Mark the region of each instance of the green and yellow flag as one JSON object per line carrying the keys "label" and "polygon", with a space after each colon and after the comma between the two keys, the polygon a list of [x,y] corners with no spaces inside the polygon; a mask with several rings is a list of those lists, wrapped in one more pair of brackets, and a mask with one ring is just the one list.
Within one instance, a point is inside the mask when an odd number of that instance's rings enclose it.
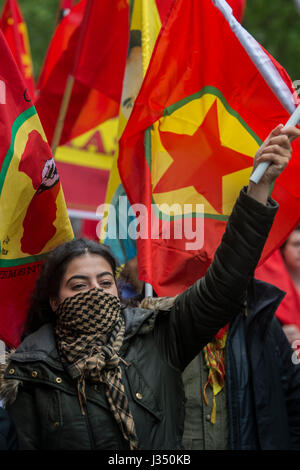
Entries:
{"label": "green and yellow flag", "polygon": [[35,86],[33,68],[27,27],[17,0],[6,0],[5,4],[4,4],[0,21],[0,27],[19,68],[27,88],[28,97],[29,95],[33,100],[35,96]]}
{"label": "green and yellow flag", "polygon": [[61,243],[73,238],[73,232],[67,213],[63,194],[57,170],[36,110],[26,92],[26,87],[2,33],[0,33],[0,52],[1,56],[0,79],[0,116],[1,128],[0,169],[0,295],[1,301],[0,338],[10,346],[18,346],[28,306],[28,301],[43,259],[48,252]]}

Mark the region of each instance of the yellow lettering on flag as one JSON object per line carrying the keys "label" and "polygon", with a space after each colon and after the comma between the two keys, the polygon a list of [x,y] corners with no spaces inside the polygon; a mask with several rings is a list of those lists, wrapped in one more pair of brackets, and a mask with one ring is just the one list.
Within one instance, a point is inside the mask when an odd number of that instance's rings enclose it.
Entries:
{"label": "yellow lettering on flag", "polygon": [[106,121],[95,128],[73,139],[66,145],[58,147],[55,157],[55,161],[59,162],[82,166],[97,169],[110,171],[113,163],[113,156],[115,152],[118,129],[118,118],[114,118]]}

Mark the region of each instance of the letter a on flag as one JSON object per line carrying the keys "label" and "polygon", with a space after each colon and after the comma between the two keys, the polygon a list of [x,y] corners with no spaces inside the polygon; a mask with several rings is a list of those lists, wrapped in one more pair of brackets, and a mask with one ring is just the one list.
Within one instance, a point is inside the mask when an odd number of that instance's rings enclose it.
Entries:
{"label": "letter a on flag", "polygon": [[[248,184],[256,151],[272,129],[280,123],[286,123],[298,100],[289,77],[285,71],[255,40],[234,17],[231,8],[225,0],[175,0],[171,11],[157,41],[144,81],[125,130],[120,140],[119,169],[123,184],[131,204],[145,204],[148,208],[148,221],[140,220],[152,230],[137,239],[139,278],[151,284],[159,296],[178,294],[205,273],[219,244],[232,208],[242,186]],[[298,222],[300,214],[300,143],[297,139],[293,144],[293,155],[289,165],[275,183],[272,195],[280,207],[261,258],[261,263],[278,247]]]}
{"label": "letter a on flag", "polygon": [[25,84],[4,38],[0,31],[0,53],[1,57],[0,76],[0,119],[1,123],[0,166],[0,332],[0,337],[7,345],[16,347],[19,343],[28,305],[29,298],[41,266],[42,261],[47,253],[61,243],[73,239],[73,232],[67,213],[59,178],[53,158],[35,108],[27,94]]}

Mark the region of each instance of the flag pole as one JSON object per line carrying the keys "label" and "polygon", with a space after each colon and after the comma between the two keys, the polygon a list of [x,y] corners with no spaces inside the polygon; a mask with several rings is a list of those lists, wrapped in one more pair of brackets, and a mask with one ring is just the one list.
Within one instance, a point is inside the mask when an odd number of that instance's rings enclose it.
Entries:
{"label": "flag pole", "polygon": [[61,136],[68,108],[75,80],[74,75],[69,75],[67,79],[66,85],[58,117],[51,144],[51,150],[54,158],[58,146],[60,141]]}
{"label": "flag pole", "polygon": [[75,76],[76,70],[80,57],[81,50],[82,48],[91,11],[94,0],[88,0],[86,5],[79,38],[74,59],[72,70],[68,77],[65,88],[64,93],[59,112],[51,144],[51,150],[54,157],[61,138],[62,132],[72,93],[75,81]]}
{"label": "flag pole", "polygon": [[[259,164],[250,177],[250,181],[255,183],[259,183],[260,180],[270,164],[269,162],[263,162]],[[299,104],[284,126],[283,129],[285,129],[290,126],[294,126],[297,125],[300,120],[300,104]]]}

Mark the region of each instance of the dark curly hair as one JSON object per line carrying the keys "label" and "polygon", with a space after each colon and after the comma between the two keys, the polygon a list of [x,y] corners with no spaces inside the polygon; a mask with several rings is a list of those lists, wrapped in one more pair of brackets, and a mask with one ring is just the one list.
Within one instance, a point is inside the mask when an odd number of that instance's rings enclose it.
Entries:
{"label": "dark curly hair", "polygon": [[52,310],[50,304],[49,299],[58,297],[61,281],[70,262],[75,258],[84,254],[89,253],[99,255],[109,263],[115,278],[115,274],[118,264],[109,247],[105,245],[86,239],[80,238],[60,245],[49,254],[42,266],[40,275],[37,280],[30,300],[30,304],[22,336],[22,340],[48,322],[55,324],[56,316]]}

